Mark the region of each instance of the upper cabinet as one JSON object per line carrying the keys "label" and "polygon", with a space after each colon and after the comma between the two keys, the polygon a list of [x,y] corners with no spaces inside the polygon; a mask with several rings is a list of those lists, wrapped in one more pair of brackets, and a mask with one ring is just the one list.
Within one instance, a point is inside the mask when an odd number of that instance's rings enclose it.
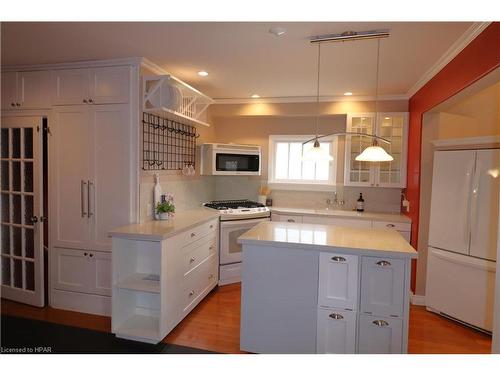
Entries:
{"label": "upper cabinet", "polygon": [[347,186],[383,187],[406,188],[406,172],[408,125],[408,117],[406,112],[396,113],[374,113],[348,114],[346,131],[376,135],[391,141],[390,145],[380,140],[378,144],[394,157],[394,161],[377,163],[369,162],[361,162],[354,160],[364,149],[372,144],[373,139],[368,137],[352,135],[346,137],[345,158],[344,183]]}
{"label": "upper cabinet", "polygon": [[18,72],[2,72],[2,84],[1,88],[2,100],[2,109],[6,110],[23,109],[39,109],[50,108],[50,95],[46,95],[50,90],[50,71],[22,71]]}
{"label": "upper cabinet", "polygon": [[128,103],[130,99],[131,66],[121,66],[119,67],[104,67],[88,69],[84,68],[55,70],[52,72],[53,92],[53,105],[74,105],[97,104],[113,104]]}

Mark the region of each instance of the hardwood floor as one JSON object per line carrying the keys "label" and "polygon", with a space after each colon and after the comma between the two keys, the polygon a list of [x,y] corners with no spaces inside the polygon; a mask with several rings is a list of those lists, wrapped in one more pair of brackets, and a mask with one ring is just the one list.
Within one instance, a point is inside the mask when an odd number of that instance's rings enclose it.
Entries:
{"label": "hardwood floor", "polygon": [[[223,353],[242,353],[239,349],[240,291],[240,283],[216,288],[162,341],[169,343],[203,349]],[[422,306],[411,306],[410,313],[409,344],[409,353],[418,354],[470,354],[491,353],[491,337],[487,335],[435,314],[429,312]],[[1,314],[18,316],[109,332],[111,328],[110,318],[106,317],[54,309],[49,307],[38,308],[1,299]]]}

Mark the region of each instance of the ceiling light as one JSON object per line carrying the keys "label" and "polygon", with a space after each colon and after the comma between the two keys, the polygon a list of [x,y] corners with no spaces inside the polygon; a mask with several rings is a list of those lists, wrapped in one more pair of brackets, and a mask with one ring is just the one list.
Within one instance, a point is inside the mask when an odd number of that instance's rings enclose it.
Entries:
{"label": "ceiling light", "polygon": [[351,96],[354,94],[351,92],[346,92],[342,95],[347,96]]}
{"label": "ceiling light", "polygon": [[260,98],[260,95],[256,94],[254,94],[250,96],[252,97],[250,98]]}
{"label": "ceiling light", "polygon": [[285,34],[287,31],[287,29],[282,27],[273,27],[268,30],[268,32],[273,34],[277,36],[281,36]]}
{"label": "ceiling light", "polygon": [[209,73],[205,71],[200,71],[197,73],[199,76],[204,76],[202,77],[208,76]]}
{"label": "ceiling light", "polygon": [[322,149],[318,140],[315,140],[313,147],[309,148],[309,149],[304,151],[302,158],[303,161],[311,161],[315,162],[320,161],[329,161],[333,160],[333,158],[326,149],[323,148]]}
{"label": "ceiling light", "polygon": [[386,120],[390,120],[390,118],[388,117],[383,118]]}
{"label": "ceiling light", "polygon": [[356,156],[355,160],[358,161],[374,162],[378,162],[393,161],[393,157],[386,152],[383,148],[378,145],[378,144],[375,138],[372,145],[366,148],[360,155]]}

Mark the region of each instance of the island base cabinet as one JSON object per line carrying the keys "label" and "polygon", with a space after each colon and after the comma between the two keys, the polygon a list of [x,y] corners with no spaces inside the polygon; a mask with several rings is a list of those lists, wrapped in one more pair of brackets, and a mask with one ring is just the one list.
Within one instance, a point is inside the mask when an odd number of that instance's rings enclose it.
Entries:
{"label": "island base cabinet", "polygon": [[360,314],[359,317],[358,342],[358,352],[361,354],[383,354],[402,353],[402,320],[400,319],[382,317]]}
{"label": "island base cabinet", "polygon": [[326,354],[354,354],[356,347],[355,336],[356,338],[356,312],[343,310],[327,309],[320,308],[318,311],[317,334],[317,353]]}

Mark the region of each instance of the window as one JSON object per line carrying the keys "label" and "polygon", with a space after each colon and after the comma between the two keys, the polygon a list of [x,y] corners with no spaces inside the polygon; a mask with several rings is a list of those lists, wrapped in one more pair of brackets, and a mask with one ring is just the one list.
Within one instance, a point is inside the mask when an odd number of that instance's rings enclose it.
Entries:
{"label": "window", "polygon": [[313,141],[304,145],[301,143],[314,137],[309,135],[305,136],[278,136],[274,135],[269,137],[269,172],[268,183],[272,185],[281,185],[282,188],[309,188],[314,187],[319,188],[324,187],[326,188],[335,185],[336,145],[336,138],[325,138],[320,141],[320,147],[329,152],[334,158],[333,162],[325,161],[314,162],[310,161],[302,161],[302,156],[304,152],[313,147]]}

